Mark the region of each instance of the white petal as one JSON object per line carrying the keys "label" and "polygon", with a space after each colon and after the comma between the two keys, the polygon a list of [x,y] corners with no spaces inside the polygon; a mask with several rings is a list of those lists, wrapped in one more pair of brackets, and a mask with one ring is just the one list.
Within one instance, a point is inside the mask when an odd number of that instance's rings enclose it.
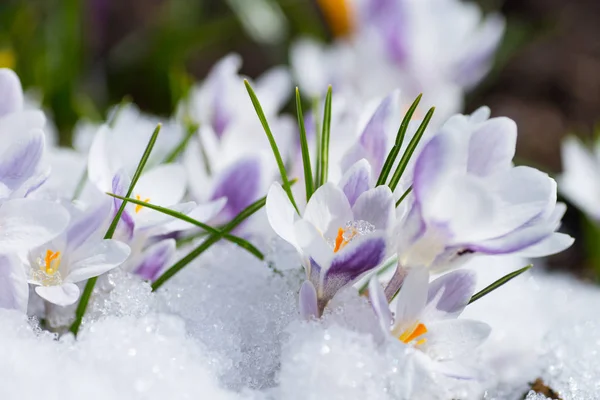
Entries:
{"label": "white petal", "polygon": [[[202,202],[207,201],[212,192],[212,179],[208,173],[206,163],[212,164],[204,157],[204,153],[200,141],[200,137],[194,137],[188,144],[185,150],[183,158],[183,163],[187,172],[189,188],[191,193],[195,200]],[[206,133],[207,127],[201,128],[198,133],[204,137],[211,137],[215,135],[212,131]]]}
{"label": "white petal", "polygon": [[378,319],[381,328],[384,333],[388,334],[390,331],[393,318],[390,308],[383,290],[376,275],[370,279],[368,287],[370,301],[374,311]]}
{"label": "white petal", "polygon": [[78,282],[89,278],[98,276],[122,264],[128,257],[131,250],[127,245],[116,240],[112,240],[106,239],[85,250],[84,254],[78,254],[77,259],[71,261],[70,269],[65,279],[67,282]]}
{"label": "white petal", "polygon": [[392,228],[395,217],[395,203],[393,195],[389,187],[382,185],[361,194],[352,208],[355,220],[361,220],[366,221],[374,225],[376,230],[386,230]]}
{"label": "white petal", "polygon": [[353,214],[347,198],[343,191],[333,183],[327,182],[314,192],[307,205],[304,213],[303,218],[310,222],[324,236],[330,238],[335,238],[340,227],[344,227],[347,222],[353,220]]}
{"label": "white petal", "polygon": [[111,191],[112,187],[112,180],[116,171],[121,167],[111,165],[110,162],[108,146],[108,136],[110,133],[110,128],[104,124],[98,130],[96,134],[89,150],[87,167],[88,179],[103,192]]}
{"label": "white petal", "polygon": [[13,309],[26,313],[27,309],[29,290],[25,268],[23,264],[16,255],[10,254],[0,254],[0,308]]}
{"label": "white petal", "polygon": [[333,250],[327,243],[325,239],[315,227],[309,222],[305,220],[298,220],[294,226],[295,237],[300,248],[320,266],[321,275],[323,275],[330,266],[334,256]]}
{"label": "white petal", "polygon": [[36,286],[35,290],[38,295],[51,303],[61,306],[67,306],[73,304],[78,300],[80,293],[80,289],[76,284],[67,282],[62,285],[56,286]]}
{"label": "white petal", "polygon": [[408,273],[404,281],[397,297],[397,301],[395,317],[396,321],[396,327],[406,324],[411,324],[418,320],[421,313],[424,309],[426,304],[428,293],[429,274],[426,268],[413,268]]}
{"label": "white petal", "polygon": [[266,211],[268,220],[273,230],[283,239],[294,246],[300,252],[300,246],[297,241],[294,227],[294,223],[298,216],[296,211],[290,201],[289,198],[279,183],[274,182],[271,186],[267,195],[266,202]]}
{"label": "white petal", "polygon": [[526,248],[518,253],[522,257],[532,258],[543,257],[558,253],[570,247],[573,243],[575,239],[569,235],[555,232],[549,236],[549,237],[534,245]]}
{"label": "white petal", "polygon": [[139,196],[141,200],[149,199],[151,203],[162,206],[167,206],[179,203],[183,197],[186,189],[186,175],[185,170],[182,166],[175,164],[166,164],[154,168],[141,176],[135,187],[133,197]]}
{"label": "white petal", "polygon": [[4,202],[0,206],[0,253],[12,252],[23,250],[31,249],[51,240],[61,233],[67,227],[69,220],[69,212],[57,203],[39,200],[25,199],[16,199]]}

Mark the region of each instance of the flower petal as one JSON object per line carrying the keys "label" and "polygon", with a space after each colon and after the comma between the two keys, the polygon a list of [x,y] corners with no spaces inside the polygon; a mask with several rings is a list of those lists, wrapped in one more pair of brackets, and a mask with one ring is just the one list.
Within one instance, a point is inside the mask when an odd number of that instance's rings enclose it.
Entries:
{"label": "flower petal", "polygon": [[[149,199],[151,203],[162,206],[168,206],[179,203],[185,194],[186,186],[186,175],[185,170],[182,166],[175,164],[164,164],[156,167],[142,174],[134,189],[133,197],[139,195],[142,200]],[[144,211],[150,211],[142,209],[139,214],[141,215]]]}
{"label": "flower petal", "polygon": [[307,280],[302,285],[300,289],[299,296],[299,308],[300,314],[302,318],[307,320],[313,317],[318,318],[317,295],[314,285],[311,282]]}
{"label": "flower petal", "polygon": [[49,302],[61,306],[66,306],[74,304],[79,299],[80,291],[79,287],[75,283],[66,282],[61,285],[53,286],[36,286],[35,290],[38,295]]}
{"label": "flower petal", "polygon": [[66,232],[67,238],[67,246],[72,250],[79,247],[95,233],[98,233],[105,223],[111,216],[111,202],[107,197],[97,205],[88,210],[75,221],[71,222],[69,227]]}
{"label": "flower petal", "polygon": [[375,276],[370,279],[368,287],[369,298],[374,311],[378,319],[381,328],[384,333],[389,334],[393,320],[393,317],[388,304],[386,297],[377,277]]}
{"label": "flower petal", "polygon": [[60,234],[67,227],[69,220],[69,214],[66,209],[60,205],[49,201],[26,199],[16,199],[4,202],[0,206],[0,253],[14,252],[18,251],[31,249],[51,240]]}
{"label": "flower petal", "polygon": [[215,179],[214,190],[211,196],[212,201],[224,197],[228,199],[224,210],[228,219],[233,218],[258,198],[260,194],[261,184],[261,176],[262,172],[259,158],[252,157],[242,159],[231,165],[220,173]]}
{"label": "flower petal", "polygon": [[176,245],[175,239],[167,239],[154,244],[147,248],[144,252],[142,259],[136,267],[134,267],[134,271],[137,275],[146,280],[154,281],[164,269],[166,265],[170,262],[175,253]]}
{"label": "flower petal", "polygon": [[344,192],[331,182],[327,182],[316,190],[307,205],[304,213],[303,218],[312,224],[324,237],[331,238],[336,236],[339,228],[344,226],[349,221],[353,220],[353,216],[350,204]]}
{"label": "flower petal", "polygon": [[356,201],[352,209],[355,221],[361,220],[366,221],[374,225],[376,230],[386,230],[393,227],[395,216],[395,203],[393,194],[388,186],[382,185],[362,193]]}
{"label": "flower petal", "polygon": [[[314,225],[305,220],[298,220],[294,225],[295,240],[300,249],[317,264],[321,270],[325,270],[329,268],[333,259],[334,254],[332,249]],[[314,282],[318,288],[320,286],[320,282]]]}
{"label": "flower petal", "polygon": [[376,267],[385,259],[386,253],[386,234],[375,232],[366,236],[354,240],[338,252],[334,256],[330,267],[323,270],[324,278],[324,284],[322,298],[329,300],[342,288],[352,283],[366,272]]}
{"label": "flower petal", "polygon": [[267,195],[266,202],[266,211],[268,220],[273,230],[283,239],[295,247],[298,251],[302,251],[296,239],[294,224],[297,214],[287,195],[279,183],[274,182],[271,186]]}
{"label": "flower petal", "polygon": [[0,68],[0,117],[12,113],[19,111],[23,108],[23,93],[20,81],[16,73],[8,68]]}
{"label": "flower petal", "polygon": [[131,251],[129,247],[125,244],[116,240],[106,239],[87,249],[81,254],[77,254],[77,258],[71,262],[70,269],[67,275],[64,279],[68,282],[78,282],[89,278],[98,276],[122,264],[128,257]]}
{"label": "flower petal", "polygon": [[476,275],[473,271],[467,270],[458,270],[446,274],[432,281],[429,285],[427,304],[423,313],[423,319],[427,321],[448,318],[456,318],[463,310],[469,302],[476,289]]}
{"label": "flower petal", "polygon": [[0,308],[13,309],[26,313],[28,304],[29,288],[24,265],[15,254],[0,254]]}
{"label": "flower petal", "polygon": [[501,118],[494,118],[484,123],[472,134],[469,143],[468,172],[480,176],[486,176],[503,169],[507,169],[512,167],[512,162],[515,152],[517,136],[517,127],[515,122],[508,118],[503,117]]}
{"label": "flower petal", "polygon": [[348,200],[351,206],[353,206],[360,195],[371,188],[371,167],[366,159],[361,159],[350,167],[350,168],[343,176],[338,184],[338,186],[342,189]]}
{"label": "flower petal", "polygon": [[519,252],[519,256],[530,258],[544,257],[558,253],[570,247],[574,242],[574,238],[566,234],[556,232],[536,244],[525,248]]}
{"label": "flower petal", "polygon": [[425,307],[428,293],[429,274],[426,268],[417,267],[410,269],[406,277],[398,294],[395,317],[397,327],[407,324],[412,324],[418,320]]}
{"label": "flower petal", "polygon": [[5,145],[0,146],[0,181],[10,189],[15,190],[34,175],[38,169],[41,161],[45,145],[44,135],[43,131],[36,129],[23,132],[14,132],[15,136]]}

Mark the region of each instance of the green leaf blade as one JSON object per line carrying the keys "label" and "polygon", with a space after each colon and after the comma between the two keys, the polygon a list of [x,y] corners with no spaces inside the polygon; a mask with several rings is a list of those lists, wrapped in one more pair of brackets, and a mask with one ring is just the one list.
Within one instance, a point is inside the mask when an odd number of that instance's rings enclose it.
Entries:
{"label": "green leaf blade", "polygon": [[263,128],[265,132],[277,163],[284,188],[292,204],[298,213],[298,208],[291,191],[289,181],[283,160],[280,152],[271,130],[267,121],[266,117],[258,99],[248,80],[244,80],[244,84]]}
{"label": "green leaf blade", "polygon": [[386,182],[403,143],[409,124],[423,95],[421,93],[413,102],[404,117],[399,128],[394,145],[388,154],[377,181],[376,186],[384,185]]}
{"label": "green leaf blade", "polygon": [[332,93],[332,86],[329,85],[326,96],[324,109],[322,130],[320,150],[320,166],[319,171],[320,173],[317,188],[321,186],[327,182],[328,176],[329,151],[331,124]]}
{"label": "green leaf blade", "polygon": [[520,269],[508,274],[494,282],[488,286],[472,296],[468,304],[470,304],[476,301],[500,287],[528,270],[534,265],[530,264]]}
{"label": "green leaf blade", "polygon": [[302,109],[300,93],[298,88],[296,88],[296,101],[297,115],[300,132],[300,140],[304,173],[306,196],[306,201],[308,202],[314,191],[312,167],[310,157],[310,153],[308,148],[308,144]]}

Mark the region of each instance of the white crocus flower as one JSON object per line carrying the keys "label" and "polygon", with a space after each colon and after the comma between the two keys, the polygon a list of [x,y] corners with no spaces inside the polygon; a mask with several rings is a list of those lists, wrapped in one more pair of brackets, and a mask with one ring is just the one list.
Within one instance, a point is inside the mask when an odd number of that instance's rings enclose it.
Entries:
{"label": "white crocus flower", "polygon": [[444,275],[429,283],[429,274],[426,269],[416,268],[409,272],[397,297],[395,314],[390,312],[387,300],[382,288],[374,276],[369,283],[369,297],[383,333],[419,350],[415,355],[422,366],[455,378],[466,379],[475,377],[477,372],[464,365],[465,357],[484,341],[490,333],[490,327],[482,322],[458,318],[474,294],[476,280],[473,271],[458,270]]}
{"label": "white crocus flower", "polygon": [[29,283],[36,285],[36,293],[49,302],[62,306],[73,304],[78,300],[80,293],[77,283],[102,274],[122,264],[130,254],[130,249],[127,245],[116,240],[108,239],[103,239],[107,220],[111,215],[111,202],[108,200],[80,215],[73,209],[74,217],[70,225],[63,235],[29,252]]}

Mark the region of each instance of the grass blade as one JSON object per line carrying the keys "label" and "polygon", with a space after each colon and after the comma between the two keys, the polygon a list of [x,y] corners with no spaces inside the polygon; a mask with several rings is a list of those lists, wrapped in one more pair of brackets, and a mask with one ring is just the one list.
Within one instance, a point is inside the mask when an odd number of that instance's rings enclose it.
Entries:
{"label": "grass blade", "polygon": [[[75,319],[69,330],[76,336],[77,336],[80,326],[92,293],[98,277],[93,277],[88,280],[85,287],[76,310]],[[158,124],[151,137],[142,156],[129,186],[126,197],[130,197],[136,184],[140,177],[156,141],[161,128],[161,124]],[[123,201],[120,206],[107,231],[103,239],[111,239],[114,234],[127,203],[127,201]]]}
{"label": "grass blade", "polygon": [[409,124],[422,97],[421,93],[414,101],[408,110],[403,119],[399,128],[394,145],[390,151],[383,166],[376,184],[378,186],[385,184],[395,161],[399,153],[405,137]]}
{"label": "grass blade", "polygon": [[412,191],[412,184],[402,195],[398,201],[397,201],[395,206],[398,207],[402,202]]}
{"label": "grass blade", "polygon": [[328,176],[329,150],[331,123],[332,92],[332,86],[329,85],[326,96],[324,109],[322,130],[319,163],[320,161],[320,175],[317,184],[317,188],[327,182]]}
{"label": "grass blade", "polygon": [[315,165],[314,185],[318,185],[320,181],[321,172],[320,167],[321,169],[321,138],[322,136],[321,127],[319,123],[319,97],[314,97],[312,104],[312,116],[314,121],[316,152],[317,159]]}
{"label": "grass blade", "polygon": [[165,157],[164,164],[173,163],[183,152],[191,139],[198,130],[200,125],[194,123],[190,123],[187,127],[186,133],[184,137],[176,147]]}
{"label": "grass blade", "polygon": [[488,286],[472,296],[468,304],[470,304],[478,300],[484,296],[490,293],[528,270],[534,265],[530,264],[520,269],[508,274],[494,282]]}
{"label": "grass blade", "polygon": [[[213,227],[207,224],[203,223],[184,214],[176,211],[136,199],[123,197],[112,193],[106,193],[110,196],[138,205],[160,212],[199,227],[207,232],[211,234],[222,234],[221,230]],[[228,234],[224,234],[223,238],[232,242],[247,250],[261,260],[264,260],[264,255],[254,245],[242,238]]]}
{"label": "grass blade", "polygon": [[293,196],[283,160],[275,140],[271,131],[260,103],[254,91],[247,80],[243,80],[245,85],[259,119],[264,129],[271,147],[277,163],[281,177],[283,185],[282,185],[295,209],[299,214],[298,208]]}
{"label": "grass blade", "polygon": [[412,139],[409,143],[406,150],[403,155],[389,184],[389,186],[393,193],[396,188],[413,154],[423,135],[425,130],[431,119],[436,108],[432,107],[427,113]]}
{"label": "grass blade", "polygon": [[312,195],[314,190],[313,181],[312,169],[305,127],[304,120],[301,103],[300,93],[298,88],[296,88],[296,101],[297,115],[300,132],[300,141],[302,154],[302,158],[304,170],[304,176],[306,192],[306,199],[308,203],[308,201]]}
{"label": "grass blade", "polygon": [[266,204],[266,197],[263,197],[243,210],[231,221],[222,228],[220,232],[211,234],[206,240],[184,257],[173,265],[152,284],[152,291],[155,291],[163,285],[167,281],[210,247],[221,239],[232,230],[260,209]]}

